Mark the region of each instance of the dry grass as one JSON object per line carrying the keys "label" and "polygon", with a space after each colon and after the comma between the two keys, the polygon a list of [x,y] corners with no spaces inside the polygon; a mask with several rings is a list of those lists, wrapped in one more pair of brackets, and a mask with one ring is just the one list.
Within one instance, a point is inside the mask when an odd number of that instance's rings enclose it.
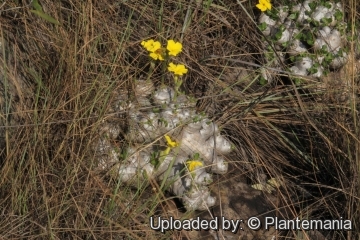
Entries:
{"label": "dry grass", "polygon": [[[0,18],[2,79],[1,120],[1,132],[5,146],[2,152],[0,175],[0,239],[167,239],[172,237],[179,240],[181,234],[169,232],[165,235],[151,230],[147,225],[149,216],[156,214],[167,215],[174,207],[169,196],[159,191],[154,181],[151,188],[144,184],[135,188],[122,185],[97,169],[91,143],[98,137],[98,129],[103,119],[126,123],[125,114],[108,114],[117,92],[124,92],[133,100],[133,80],[149,78],[156,84],[163,82],[172,85],[171,78],[158,68],[149,73],[149,61],[139,43],[144,39],[155,38],[163,42],[168,38],[181,39],[185,48],[180,60],[190,69],[184,84],[184,91],[198,99],[198,110],[206,112],[219,124],[236,146],[236,150],[228,160],[233,163],[239,174],[246,175],[250,183],[258,182],[270,177],[279,177],[283,182],[278,195],[286,203],[296,216],[308,216],[314,218],[337,219],[341,217],[352,220],[354,232],[332,231],[328,238],[339,239],[360,239],[360,221],[359,203],[360,189],[359,93],[358,76],[349,70],[340,75],[349,86],[346,93],[343,85],[324,85],[308,78],[301,87],[278,80],[277,84],[262,86],[258,84],[256,68],[236,61],[262,63],[261,36],[248,16],[256,17],[258,13],[254,8],[255,1],[242,1],[244,9],[235,1],[74,1],[57,1],[41,0],[41,4],[45,12],[59,21],[62,25],[54,25],[31,13],[25,1],[7,1],[2,5]],[[356,29],[359,18],[356,0],[348,1],[346,18]],[[339,101],[338,94],[347,96],[347,101]],[[120,149],[126,142],[120,139],[117,143]],[[288,233],[288,238],[294,238],[295,234]],[[357,47],[351,44],[354,54]]]}

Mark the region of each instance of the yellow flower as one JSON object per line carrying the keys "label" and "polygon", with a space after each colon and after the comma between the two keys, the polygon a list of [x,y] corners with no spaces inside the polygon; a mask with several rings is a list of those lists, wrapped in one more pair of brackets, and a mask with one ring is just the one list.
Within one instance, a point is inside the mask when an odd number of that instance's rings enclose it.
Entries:
{"label": "yellow flower", "polygon": [[142,41],[141,44],[146,50],[150,52],[154,52],[161,48],[161,43],[159,41],[155,41],[151,39],[147,41]]}
{"label": "yellow flower", "polygon": [[204,164],[200,161],[196,160],[188,160],[186,163],[187,167],[190,172],[194,171],[197,167],[202,167],[203,165]]}
{"label": "yellow flower", "polygon": [[174,63],[170,63],[168,67],[168,69],[169,71],[174,73],[176,75],[182,76],[183,74],[187,73],[188,69],[186,69],[186,67],[182,64],[175,65]]}
{"label": "yellow flower", "polygon": [[175,141],[171,141],[173,140],[167,135],[164,135],[165,138],[167,143],[168,148],[174,148],[180,145],[179,144],[179,143]]}
{"label": "yellow flower", "polygon": [[166,156],[170,153],[171,149],[171,147],[167,147],[164,151],[161,151],[160,156]]}
{"label": "yellow flower", "polygon": [[267,10],[271,10],[272,4],[271,6],[270,0],[259,0],[259,4],[256,5],[256,7],[260,9],[263,12]]}
{"label": "yellow flower", "polygon": [[167,45],[167,50],[169,51],[169,55],[171,56],[175,56],[181,52],[182,50],[182,44],[180,42],[176,42],[173,40],[168,40]]}
{"label": "yellow flower", "polygon": [[164,60],[163,55],[163,51],[161,47],[161,43],[159,41],[155,41],[151,39],[147,41],[142,41],[141,44],[146,50],[150,52],[149,54],[151,58],[152,58],[155,60]]}
{"label": "yellow flower", "polygon": [[170,153],[171,149],[176,147],[179,146],[179,143],[175,141],[171,141],[173,140],[167,135],[164,135],[165,138],[167,143],[167,148],[164,150],[160,152],[160,162],[162,162],[169,153]]}
{"label": "yellow flower", "polygon": [[148,55],[155,60],[161,60],[161,61],[165,59],[163,57],[161,51],[154,51],[156,52],[152,52]]}

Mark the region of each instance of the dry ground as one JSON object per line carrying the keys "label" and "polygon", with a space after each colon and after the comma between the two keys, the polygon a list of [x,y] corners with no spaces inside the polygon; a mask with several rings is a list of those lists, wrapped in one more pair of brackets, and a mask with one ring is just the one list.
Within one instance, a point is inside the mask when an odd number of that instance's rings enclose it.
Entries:
{"label": "dry ground", "polygon": [[[198,237],[186,232],[169,232],[163,235],[148,228],[148,217],[157,214],[188,218],[201,213],[185,213],[176,207],[173,198],[166,192],[157,192],[157,182],[151,182],[151,188],[146,183],[135,188],[122,185],[97,168],[97,161],[92,153],[92,143],[98,136],[98,129],[103,119],[126,123],[126,114],[112,115],[106,114],[117,93],[124,92],[133,100],[133,80],[149,78],[158,86],[162,81],[171,86],[173,80],[158,67],[151,73],[148,57],[139,44],[142,40],[152,38],[164,42],[170,38],[182,41],[184,50],[180,58],[189,69],[183,87],[184,92],[198,99],[197,105],[198,111],[204,111],[219,124],[237,148],[228,159],[233,169],[227,176],[218,178],[212,187],[213,191],[221,197],[220,191],[230,191],[220,186],[233,187],[231,198],[224,199],[226,204],[240,212],[245,208],[237,207],[251,195],[261,195],[267,202],[266,209],[282,210],[285,206],[292,216],[302,216],[308,218],[333,219],[343,218],[352,220],[354,231],[322,232],[330,239],[359,239],[360,225],[359,199],[360,193],[359,89],[357,72],[353,71],[357,61],[357,41],[349,42],[354,58],[342,72],[329,75],[325,84],[313,79],[305,79],[301,86],[296,86],[280,76],[276,83],[262,86],[258,82],[256,68],[236,61],[262,64],[261,35],[250,17],[254,19],[260,14],[255,8],[256,1],[182,1],[123,1],[105,0],[99,1],[39,0],[44,12],[58,21],[58,26],[29,11],[34,8],[26,1],[2,1],[0,10],[1,58],[0,132],[1,136],[0,201],[0,239],[163,239],[187,237],[194,239]],[[358,0],[344,2],[350,34],[355,38],[359,25]],[[276,192],[268,196],[247,186],[271,177],[281,178],[282,184]],[[276,237],[287,236],[287,239],[308,239],[304,232],[276,233]],[[116,143],[120,148],[128,143],[120,139]]]}

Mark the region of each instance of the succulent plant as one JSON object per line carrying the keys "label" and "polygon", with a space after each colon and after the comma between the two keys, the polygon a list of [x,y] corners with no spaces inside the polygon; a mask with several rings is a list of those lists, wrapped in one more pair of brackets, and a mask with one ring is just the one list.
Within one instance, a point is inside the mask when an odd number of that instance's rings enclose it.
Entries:
{"label": "succulent plant", "polygon": [[[294,5],[290,8],[286,6],[279,6],[271,10],[262,13],[259,18],[259,28],[268,39],[273,44],[273,48],[269,47],[267,42],[264,43],[265,58],[270,67],[276,67],[280,68],[284,65],[273,59],[281,55],[282,62],[289,65],[289,69],[294,75],[321,77],[325,72],[340,68],[347,62],[348,55],[344,47],[344,38],[341,36],[344,35],[345,24],[342,20],[344,13],[343,7],[340,2],[328,1],[323,1],[307,0]],[[262,78],[271,81],[271,76],[269,76],[265,70],[261,69]],[[273,53],[274,48],[278,54]]]}
{"label": "succulent plant", "polygon": [[[229,168],[222,155],[230,153],[232,149],[231,144],[226,138],[221,135],[218,126],[209,119],[202,115],[196,114],[191,101],[186,95],[176,95],[176,91],[169,87],[162,87],[155,91],[151,83],[143,81],[137,81],[134,94],[144,102],[153,102],[152,108],[159,108],[155,111],[149,110],[137,110],[134,104],[128,104],[130,130],[127,137],[129,142],[136,143],[153,142],[167,134],[171,135],[180,145],[169,151],[156,151],[159,155],[154,158],[156,147],[138,148],[131,146],[125,149],[126,155],[121,157],[121,151],[112,145],[112,139],[116,139],[120,133],[119,126],[105,122],[102,126],[102,134],[98,142],[93,146],[99,161],[99,166],[103,169],[111,169],[111,174],[125,183],[130,184],[135,180],[145,180],[149,178],[164,180],[170,184],[169,190],[181,199],[187,209],[192,210],[203,210],[215,204],[215,198],[211,196],[207,185],[212,182],[212,173],[225,174]],[[150,89],[151,93],[144,89]]]}

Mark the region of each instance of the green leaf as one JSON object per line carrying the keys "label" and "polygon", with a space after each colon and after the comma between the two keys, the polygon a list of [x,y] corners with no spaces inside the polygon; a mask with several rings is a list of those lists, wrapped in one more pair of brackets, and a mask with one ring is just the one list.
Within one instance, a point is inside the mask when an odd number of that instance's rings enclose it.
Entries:
{"label": "green leaf", "polygon": [[279,16],[278,11],[276,11],[273,7],[272,10],[268,11],[267,10],[267,14],[271,19],[276,21],[279,20]]}
{"label": "green leaf", "polygon": [[197,114],[193,119],[193,123],[196,123],[200,121],[201,120],[199,116]]}
{"label": "green leaf", "polygon": [[306,40],[307,44],[311,45],[310,46],[314,45],[314,39],[310,38],[311,39]]}
{"label": "green leaf", "polygon": [[38,11],[43,12],[41,5],[38,3],[38,0],[33,0],[31,3],[32,6]]}
{"label": "green leaf", "polygon": [[294,13],[291,14],[287,17],[292,20],[295,20],[297,17],[298,16]]}
{"label": "green leaf", "polygon": [[289,42],[285,42],[281,44],[284,48],[286,48],[291,44]]}
{"label": "green leaf", "polygon": [[152,110],[153,113],[160,113],[160,108],[154,107]]}
{"label": "green leaf", "polygon": [[123,160],[125,160],[128,156],[129,153],[127,148],[126,148],[122,150],[120,155],[120,159]]}
{"label": "green leaf", "polygon": [[323,23],[326,25],[328,25],[332,22],[332,18],[322,18],[321,21]]}
{"label": "green leaf", "polygon": [[302,81],[300,78],[295,78],[294,80],[294,84],[297,86],[301,85]]}
{"label": "green leaf", "polygon": [[258,26],[261,31],[263,31],[267,28],[267,24],[264,22],[262,23]]}
{"label": "green leaf", "polygon": [[328,52],[328,46],[326,45],[322,45],[321,49],[319,50],[321,50],[320,53],[325,54],[329,53]]}
{"label": "green leaf", "polygon": [[260,78],[259,82],[261,86],[262,85],[264,85],[268,82],[267,81],[265,78],[261,77]]}
{"label": "green leaf", "polygon": [[328,2],[326,2],[325,1],[324,6],[329,9],[332,7],[332,4]]}
{"label": "green leaf", "polygon": [[310,74],[314,74],[318,72],[318,68],[314,66],[313,66],[308,70]]}
{"label": "green leaf", "polygon": [[311,2],[310,1],[309,6],[312,11],[314,11],[317,5],[317,3],[315,2]]}
{"label": "green leaf", "polygon": [[304,33],[300,32],[293,37],[298,40],[302,40],[303,38],[303,34]]}
{"label": "green leaf", "polygon": [[319,27],[320,26],[320,22],[313,20],[311,20],[311,24],[315,26],[315,27]]}
{"label": "green leaf", "polygon": [[335,14],[334,13],[335,18],[337,21],[341,21],[343,17],[343,13],[338,9],[336,9]]}
{"label": "green leaf", "polygon": [[283,32],[281,31],[277,31],[277,33],[275,35],[275,40],[277,41],[281,39]]}
{"label": "green leaf", "polygon": [[193,157],[194,160],[198,160],[200,157],[199,153],[195,153]]}
{"label": "green leaf", "polygon": [[306,37],[306,41],[308,45],[309,44],[311,46],[315,45],[314,44],[314,40],[315,42],[314,38],[311,33],[308,33]]}
{"label": "green leaf", "polygon": [[155,152],[154,151],[151,155],[150,159],[150,163],[156,168],[157,168],[160,162]]}
{"label": "green leaf", "polygon": [[58,25],[60,24],[57,20],[41,11],[37,10],[29,10],[33,13],[34,13],[45,20],[51,23]]}
{"label": "green leaf", "polygon": [[327,65],[328,64],[334,59],[334,55],[331,53],[327,53],[329,54],[325,55],[325,57],[323,61],[325,65],[326,64]]}

